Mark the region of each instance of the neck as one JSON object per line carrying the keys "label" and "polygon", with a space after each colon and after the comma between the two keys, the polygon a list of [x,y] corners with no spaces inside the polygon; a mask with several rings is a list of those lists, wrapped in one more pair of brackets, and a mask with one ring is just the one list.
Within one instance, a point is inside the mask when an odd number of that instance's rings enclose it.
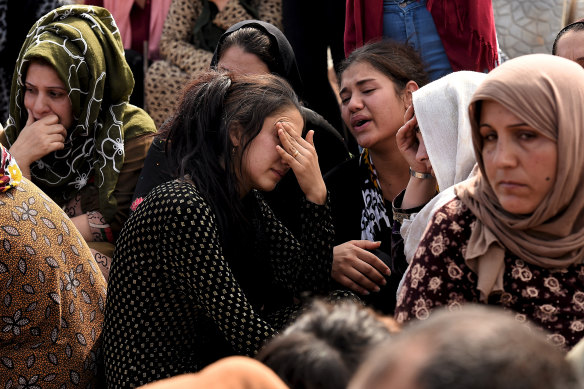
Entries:
{"label": "neck", "polygon": [[369,153],[376,170],[380,185],[385,199],[391,201],[406,187],[409,181],[409,165],[400,153],[393,139],[393,147],[377,148],[369,149]]}

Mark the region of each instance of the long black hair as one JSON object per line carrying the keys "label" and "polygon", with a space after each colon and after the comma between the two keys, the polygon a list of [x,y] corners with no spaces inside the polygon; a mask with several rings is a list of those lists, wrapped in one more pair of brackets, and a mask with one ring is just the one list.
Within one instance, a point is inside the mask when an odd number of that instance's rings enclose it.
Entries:
{"label": "long black hair", "polygon": [[[286,108],[293,107],[300,110],[300,105],[296,95],[288,83],[282,78],[272,75],[238,75],[222,72],[210,71],[201,75],[185,88],[175,114],[165,127],[163,135],[166,139],[167,154],[172,165],[178,167],[178,177],[190,179],[194,182],[198,190],[215,211],[223,239],[229,240],[232,223],[241,226],[245,222],[237,172],[241,174],[242,164],[241,158],[254,138],[259,134],[266,118]],[[240,150],[236,150],[231,138],[232,134],[238,136]]]}

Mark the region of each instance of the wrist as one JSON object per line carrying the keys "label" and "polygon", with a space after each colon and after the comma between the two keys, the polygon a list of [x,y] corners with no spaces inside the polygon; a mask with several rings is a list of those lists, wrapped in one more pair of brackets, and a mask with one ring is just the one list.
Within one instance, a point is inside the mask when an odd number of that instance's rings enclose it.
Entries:
{"label": "wrist", "polygon": [[320,190],[314,191],[308,194],[306,194],[306,199],[311,202],[318,205],[323,205],[326,203],[327,197],[327,193],[326,186],[323,185],[323,186]]}
{"label": "wrist", "polygon": [[409,171],[411,176],[416,178],[423,179],[431,179],[435,177],[430,173],[422,172],[420,172],[413,170],[410,166]]}

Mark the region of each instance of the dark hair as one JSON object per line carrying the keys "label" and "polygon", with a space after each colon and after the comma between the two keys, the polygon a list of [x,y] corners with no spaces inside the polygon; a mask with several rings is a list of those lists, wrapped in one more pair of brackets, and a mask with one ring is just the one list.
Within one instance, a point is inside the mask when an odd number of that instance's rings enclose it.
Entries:
{"label": "dark hair", "polygon": [[410,384],[421,389],[564,389],[575,389],[579,387],[575,373],[564,357],[563,351],[548,342],[543,330],[516,320],[511,313],[499,308],[467,304],[459,311],[452,311],[447,308],[438,309],[426,320],[421,320],[406,326],[404,330],[378,347],[356,375],[350,389],[370,387],[404,373],[406,369],[416,369],[407,373],[414,380]]}
{"label": "dark hair", "polygon": [[260,60],[266,64],[270,72],[275,72],[277,68],[277,58],[276,53],[274,53],[273,45],[268,35],[254,27],[244,27],[227,35],[222,42],[218,52],[218,58],[220,59],[227,50],[234,46],[240,47],[245,52],[256,55]]}
{"label": "dark hair", "polygon": [[[241,159],[250,143],[261,131],[265,118],[291,106],[300,110],[300,106],[294,91],[284,79],[271,75],[238,75],[222,72],[210,71],[203,74],[189,84],[184,90],[175,114],[164,128],[162,136],[167,139],[166,146],[171,165],[178,167],[178,177],[188,177],[211,205],[216,213],[222,238],[228,239],[231,223],[245,220],[243,214],[236,168],[241,172],[242,165]],[[240,151],[236,153],[230,136],[232,131],[237,129],[239,135]]]}
{"label": "dark hair", "polygon": [[378,320],[373,312],[354,302],[348,301],[333,305],[317,301],[288,328],[264,347],[257,355],[257,359],[265,364],[278,374],[287,385],[294,389],[344,389],[359,365],[375,345],[387,339],[390,335],[388,328]]}
{"label": "dark hair", "polygon": [[570,31],[580,31],[584,30],[584,19],[581,19],[577,21],[570,24],[569,24],[562,29],[560,31],[557,35],[553,43],[552,52],[553,55],[557,55],[557,46],[558,42],[562,36],[566,33]]}
{"label": "dark hair", "polygon": [[355,50],[341,63],[338,78],[340,85],[344,71],[352,65],[358,63],[367,63],[393,81],[396,87],[396,92],[401,93],[409,81],[415,81],[419,87],[426,85],[429,81],[427,72],[419,54],[414,48],[407,44],[400,43],[389,39],[385,39],[377,42],[369,43]]}

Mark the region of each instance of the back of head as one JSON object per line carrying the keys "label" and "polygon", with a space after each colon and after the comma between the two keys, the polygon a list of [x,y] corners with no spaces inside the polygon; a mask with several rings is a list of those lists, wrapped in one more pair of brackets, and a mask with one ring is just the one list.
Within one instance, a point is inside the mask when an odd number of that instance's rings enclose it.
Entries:
{"label": "back of head", "polygon": [[476,162],[472,141],[470,121],[468,115],[468,106],[475,90],[484,79],[487,74],[470,71],[458,71],[450,74],[430,83],[414,92],[412,98],[416,116],[426,149],[441,191],[467,178]]}
{"label": "back of head", "polygon": [[372,348],[389,337],[389,330],[372,312],[353,302],[346,302],[335,305],[330,305],[317,301],[309,310],[304,313],[282,334],[266,345],[256,357],[277,373],[291,388],[300,389],[336,389],[345,388],[360,363],[365,359]]}
{"label": "back of head", "polygon": [[558,43],[562,36],[567,33],[571,31],[575,32],[580,31],[584,31],[584,19],[581,19],[567,25],[558,32],[560,33],[557,34],[553,43],[552,50],[552,54],[555,55],[559,55],[557,54],[558,48]]}
{"label": "back of head", "polygon": [[546,341],[546,335],[538,329],[519,322],[509,313],[489,307],[468,305],[460,311],[452,312],[445,309],[436,312],[427,320],[414,323],[377,350],[358,372],[350,385],[351,389],[363,388],[422,389],[528,389],[576,389],[578,385],[574,372],[564,357],[563,352]]}
{"label": "back of head", "polygon": [[264,365],[248,357],[240,356],[231,356],[219,360],[209,365],[202,370],[196,373],[184,374],[161,380],[142,386],[146,389],[167,389],[171,388],[176,389],[198,388],[213,389],[284,389],[288,388],[273,372]]}
{"label": "back of head", "polygon": [[375,69],[385,75],[394,82],[398,91],[403,90],[409,81],[415,81],[419,87],[426,85],[429,81],[425,68],[420,56],[416,50],[409,45],[390,40],[384,40],[367,44],[353,51],[341,64],[339,72],[339,82],[342,81],[343,72],[352,65],[358,63],[367,63]]}

